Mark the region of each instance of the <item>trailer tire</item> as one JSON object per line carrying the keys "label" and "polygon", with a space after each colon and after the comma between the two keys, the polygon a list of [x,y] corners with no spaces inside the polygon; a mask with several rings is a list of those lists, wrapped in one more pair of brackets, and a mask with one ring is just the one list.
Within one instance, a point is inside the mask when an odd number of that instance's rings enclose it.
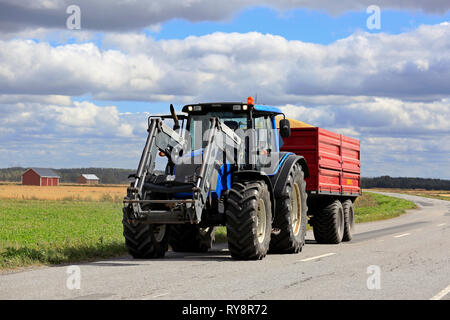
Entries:
{"label": "trailer tire", "polygon": [[280,197],[276,199],[276,210],[274,220],[272,226],[275,229],[279,229],[279,233],[272,234],[270,245],[270,253],[297,253],[301,251],[305,241],[307,217],[307,201],[306,184],[301,166],[297,162],[291,169]]}
{"label": "trailer tire", "polygon": [[201,228],[197,225],[185,224],[183,225],[173,225],[171,228],[171,235],[169,243],[173,251],[178,252],[207,252],[211,248],[214,241],[214,237],[215,227]]}
{"label": "trailer tire", "polygon": [[344,215],[344,230],[343,241],[351,241],[353,236],[354,222],[354,211],[353,202],[349,199],[342,204]]}
{"label": "trailer tire", "polygon": [[313,231],[315,239],[319,244],[337,244],[341,242],[343,238],[344,230],[344,214],[342,205],[339,200],[335,200],[330,204],[325,207],[313,217]]}
{"label": "trailer tire", "polygon": [[227,199],[226,220],[228,247],[233,258],[243,260],[258,260],[264,258],[268,252],[272,227],[272,223],[271,200],[268,188],[264,181],[247,181],[249,182],[234,183],[231,188]]}

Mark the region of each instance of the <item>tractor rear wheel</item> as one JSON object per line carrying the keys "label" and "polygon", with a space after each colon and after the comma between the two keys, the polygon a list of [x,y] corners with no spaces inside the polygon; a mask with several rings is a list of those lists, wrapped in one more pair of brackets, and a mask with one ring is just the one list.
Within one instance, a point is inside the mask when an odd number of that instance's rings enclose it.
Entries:
{"label": "tractor rear wheel", "polygon": [[262,181],[247,181],[249,182],[234,183],[230,189],[227,201],[226,218],[228,246],[233,258],[244,260],[258,260],[265,257],[269,248],[270,239],[272,227],[272,211],[270,195],[266,184]]}
{"label": "tractor rear wheel", "polygon": [[172,225],[171,230],[170,244],[173,251],[178,252],[207,252],[212,246],[214,239],[215,227],[201,228],[197,225],[185,224],[183,225]]}
{"label": "tractor rear wheel", "polygon": [[353,236],[354,222],[354,211],[353,202],[349,199],[342,204],[344,213],[344,219],[345,221],[344,226],[344,230],[343,241],[351,241]]}
{"label": "tractor rear wheel", "polygon": [[344,232],[344,214],[342,205],[339,200],[335,200],[324,208],[313,217],[313,231],[315,239],[318,243],[323,244],[337,244],[341,242],[343,238]]}
{"label": "tractor rear wheel", "polygon": [[307,217],[307,202],[306,185],[303,172],[301,166],[297,163],[292,167],[287,179],[281,195],[276,201],[276,211],[273,223],[273,229],[279,229],[279,234],[272,234],[270,245],[270,253],[296,253],[301,251],[305,241]]}

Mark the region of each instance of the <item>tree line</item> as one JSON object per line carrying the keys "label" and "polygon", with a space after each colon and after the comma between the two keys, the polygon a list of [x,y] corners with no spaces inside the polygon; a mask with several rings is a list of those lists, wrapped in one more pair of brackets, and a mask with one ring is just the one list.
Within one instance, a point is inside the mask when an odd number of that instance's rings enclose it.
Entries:
{"label": "tree line", "polygon": [[361,180],[361,184],[362,188],[388,188],[411,189],[439,190],[450,190],[450,180],[437,179],[425,178],[403,177],[398,177],[382,176],[380,177],[367,178],[363,177]]}

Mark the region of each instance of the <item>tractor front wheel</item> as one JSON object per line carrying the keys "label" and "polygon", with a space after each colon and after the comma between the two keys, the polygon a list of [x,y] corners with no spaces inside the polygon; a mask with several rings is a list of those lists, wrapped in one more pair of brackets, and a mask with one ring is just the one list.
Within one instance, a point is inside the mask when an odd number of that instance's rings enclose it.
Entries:
{"label": "tractor front wheel", "polygon": [[272,226],[272,211],[270,195],[266,184],[262,181],[247,181],[249,182],[234,183],[230,189],[227,201],[226,219],[228,246],[233,258],[244,260],[258,260],[265,257],[269,248]]}
{"label": "tractor front wheel", "polygon": [[123,227],[123,234],[125,238],[125,243],[129,253],[136,259],[141,259],[162,258],[168,249],[168,245],[170,226],[164,225],[158,225],[146,224],[139,222],[129,221],[124,208]]}

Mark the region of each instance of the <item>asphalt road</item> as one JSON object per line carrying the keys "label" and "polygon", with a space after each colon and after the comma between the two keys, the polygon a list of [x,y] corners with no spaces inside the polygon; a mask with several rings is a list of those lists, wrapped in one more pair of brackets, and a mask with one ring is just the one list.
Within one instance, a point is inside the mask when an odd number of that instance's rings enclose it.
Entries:
{"label": "asphalt road", "polygon": [[261,261],[235,261],[231,259],[225,245],[218,245],[208,254],[184,254],[169,252],[164,259],[139,261],[129,257],[79,264],[80,278],[80,290],[67,285],[68,279],[73,271],[69,266],[47,267],[0,275],[0,299],[240,299],[439,299],[450,300],[450,202],[405,195],[392,195],[415,201],[419,207],[400,217],[386,221],[358,224],[353,241],[336,245],[316,245],[312,233],[308,232],[306,245],[300,254],[290,255],[270,255]]}

